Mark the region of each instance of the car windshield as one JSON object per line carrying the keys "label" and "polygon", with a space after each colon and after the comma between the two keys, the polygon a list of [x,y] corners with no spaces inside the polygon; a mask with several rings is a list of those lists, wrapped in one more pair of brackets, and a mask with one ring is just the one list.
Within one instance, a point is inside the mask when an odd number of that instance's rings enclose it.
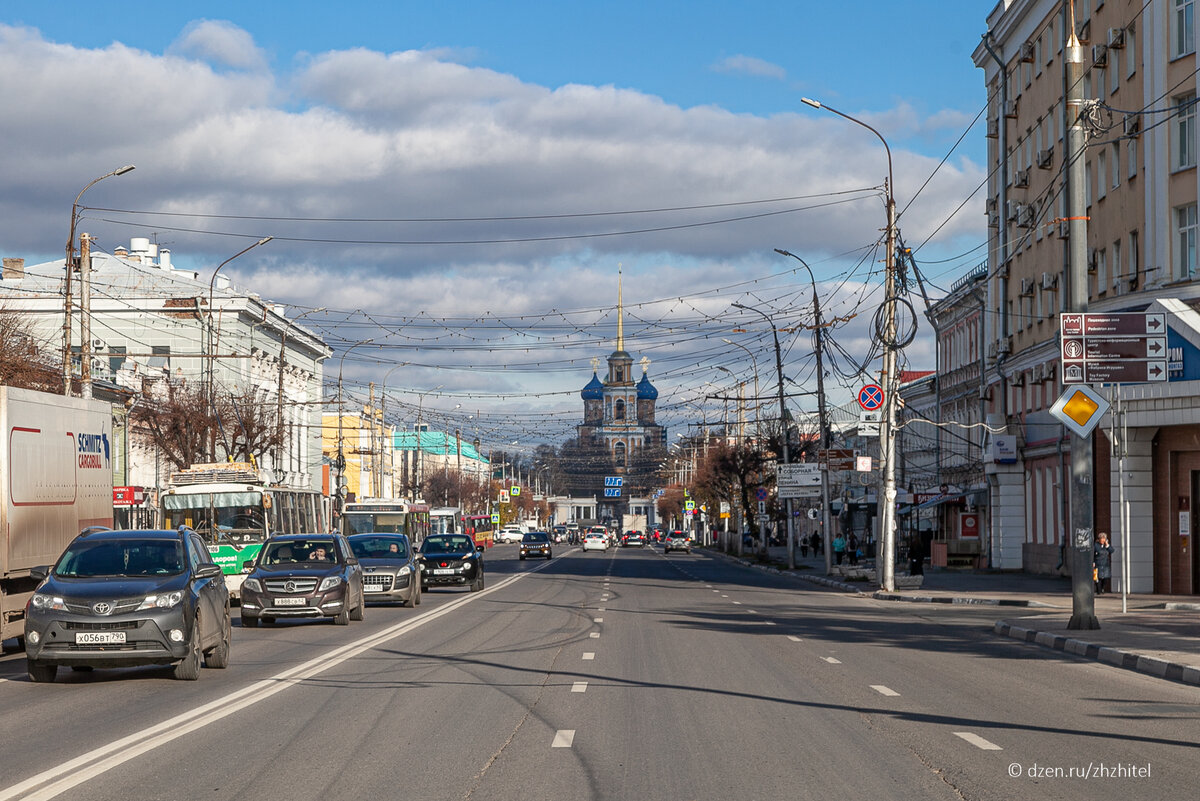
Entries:
{"label": "car windshield", "polygon": [[55,574],[61,577],[83,578],[109,576],[130,576],[169,575],[182,573],[185,569],[182,542],[178,540],[154,539],[122,539],[98,541],[78,540],[69,547],[57,563]]}
{"label": "car windshield", "polygon": [[359,558],[400,559],[408,559],[408,542],[404,537],[360,535],[349,538],[351,549],[355,556]]}
{"label": "car windshield", "polygon": [[468,553],[475,550],[472,540],[464,536],[433,536],[425,539],[421,546],[421,553]]}
{"label": "car windshield", "polygon": [[303,539],[305,540],[284,540],[266,543],[259,563],[267,566],[282,565],[289,565],[306,562],[332,563],[338,560],[332,540]]}
{"label": "car windshield", "polygon": [[524,543],[543,543],[548,542],[548,534],[541,532],[532,532],[524,535]]}

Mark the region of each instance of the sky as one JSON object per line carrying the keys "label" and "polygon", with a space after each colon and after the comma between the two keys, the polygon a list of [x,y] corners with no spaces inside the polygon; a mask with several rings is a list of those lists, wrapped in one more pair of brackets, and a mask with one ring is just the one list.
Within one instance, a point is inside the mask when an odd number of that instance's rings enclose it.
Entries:
{"label": "sky", "polygon": [[[830,400],[843,403],[880,368],[871,330],[881,295],[888,153],[870,129],[800,101],[811,97],[876,129],[888,145],[901,233],[933,298],[985,259],[983,77],[971,61],[992,4],[914,0],[895,2],[361,2],[44,3],[8,0],[0,12],[0,254],[36,263],[61,258],[72,199],[90,180],[127,163],[138,169],[89,189],[80,222],[106,252],[141,235],[171,249],[174,264],[203,274],[263,236],[275,237],[222,269],[237,285],[285,306],[338,350],[326,372],[343,367],[356,394],[391,371],[389,405],[401,419],[421,404],[427,419],[524,447],[569,436],[583,414],[578,392],[615,345],[618,279],[624,301],[626,346],[659,389],[659,420],[678,432],[731,413],[729,398],[769,396],[776,380],[772,328],[780,336],[788,401],[800,413],[815,408],[812,283],[827,321]],[[934,367],[929,327],[921,317],[903,363],[914,370]],[[349,343],[372,340],[340,361]]]}

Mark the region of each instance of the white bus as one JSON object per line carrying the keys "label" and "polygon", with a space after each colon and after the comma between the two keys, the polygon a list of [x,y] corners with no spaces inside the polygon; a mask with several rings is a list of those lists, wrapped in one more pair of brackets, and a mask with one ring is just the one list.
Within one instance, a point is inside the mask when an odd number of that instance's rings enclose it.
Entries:
{"label": "white bus", "polygon": [[342,511],[342,531],[346,536],[362,533],[401,533],[407,535],[412,546],[416,548],[430,532],[430,510],[428,505],[404,500],[384,499],[364,499],[358,502],[346,503]]}
{"label": "white bus", "polygon": [[436,534],[463,533],[463,519],[462,510],[457,507],[438,507],[430,510],[430,518],[431,532]]}

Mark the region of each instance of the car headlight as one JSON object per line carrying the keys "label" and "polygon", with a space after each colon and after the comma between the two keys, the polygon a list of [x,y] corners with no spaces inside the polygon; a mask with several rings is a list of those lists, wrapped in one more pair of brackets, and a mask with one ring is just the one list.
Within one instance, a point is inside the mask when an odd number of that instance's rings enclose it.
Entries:
{"label": "car headlight", "polygon": [[412,571],[409,565],[403,565],[400,569],[396,575],[403,576],[409,575]]}
{"label": "car headlight", "polygon": [[426,570],[426,566],[424,562],[419,563],[419,568],[422,572]]}
{"label": "car headlight", "polygon": [[142,603],[138,607],[137,611],[156,608],[172,608],[180,603],[183,598],[183,591],[176,591],[167,594],[146,596]]}
{"label": "car headlight", "polygon": [[32,608],[39,611],[54,610],[66,610],[64,598],[37,593],[32,596],[31,603]]}
{"label": "car headlight", "polygon": [[340,575],[332,575],[324,578],[321,582],[318,588],[318,592],[322,592],[336,587],[343,582]]}
{"label": "car headlight", "polygon": [[263,590],[260,581],[256,578],[248,578],[243,581],[242,587],[253,592],[262,592]]}

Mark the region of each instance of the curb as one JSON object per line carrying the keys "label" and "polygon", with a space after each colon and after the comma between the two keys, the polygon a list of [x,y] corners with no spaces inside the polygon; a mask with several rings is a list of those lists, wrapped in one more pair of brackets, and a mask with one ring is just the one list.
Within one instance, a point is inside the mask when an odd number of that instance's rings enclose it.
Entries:
{"label": "curb", "polygon": [[715,550],[707,551],[707,552],[745,567],[771,573],[780,576],[817,584],[849,593],[865,596],[862,587],[821,576],[808,575],[796,572],[782,570],[771,566],[744,561],[735,556]]}
{"label": "curb", "polygon": [[1046,632],[1042,632],[1012,625],[1003,621],[996,621],[993,630],[995,634],[1112,665],[1117,667],[1187,684],[1200,686],[1200,668],[1159,659]]}
{"label": "curb", "polygon": [[1029,607],[1047,607],[1052,606],[1043,602],[1024,599],[1009,599],[981,598],[966,596],[905,595],[881,591],[874,592],[872,597],[878,600],[920,603],[936,603],[962,605],[979,605]]}

